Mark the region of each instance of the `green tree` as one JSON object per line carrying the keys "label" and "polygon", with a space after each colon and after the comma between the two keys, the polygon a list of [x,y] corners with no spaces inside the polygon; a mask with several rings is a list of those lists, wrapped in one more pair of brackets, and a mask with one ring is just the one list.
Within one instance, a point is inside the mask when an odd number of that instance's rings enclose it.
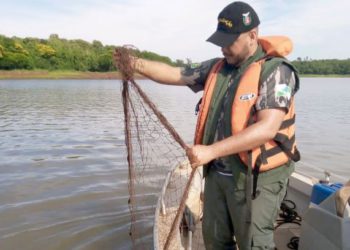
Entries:
{"label": "green tree", "polygon": [[0,69],[4,69],[8,70],[15,69],[31,69],[32,67],[31,63],[30,62],[30,58],[24,54],[11,52],[6,52],[4,56],[1,58],[0,63]]}
{"label": "green tree", "polygon": [[104,53],[106,54],[99,55],[98,58],[98,66],[97,71],[104,72],[106,72],[112,70],[113,66],[113,63],[112,58],[110,53]]}
{"label": "green tree", "polygon": [[37,44],[37,49],[40,56],[45,58],[49,58],[56,55],[56,51],[52,47],[48,45],[42,44],[38,43],[40,44]]}

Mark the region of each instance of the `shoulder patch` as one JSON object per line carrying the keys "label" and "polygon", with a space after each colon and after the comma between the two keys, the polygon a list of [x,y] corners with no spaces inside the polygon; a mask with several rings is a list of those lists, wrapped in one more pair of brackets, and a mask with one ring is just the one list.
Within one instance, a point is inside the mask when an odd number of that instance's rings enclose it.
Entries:
{"label": "shoulder patch", "polygon": [[275,92],[277,97],[281,97],[282,96],[288,98],[286,99],[290,99],[292,90],[291,89],[287,84],[277,84],[275,88]]}

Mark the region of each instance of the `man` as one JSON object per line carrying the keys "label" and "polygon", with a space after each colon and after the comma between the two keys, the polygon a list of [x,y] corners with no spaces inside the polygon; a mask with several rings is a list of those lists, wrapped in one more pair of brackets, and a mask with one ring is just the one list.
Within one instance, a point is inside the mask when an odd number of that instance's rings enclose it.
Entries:
{"label": "man", "polygon": [[186,85],[196,92],[204,89],[203,97],[201,101],[194,145],[186,151],[193,168],[203,165],[206,179],[204,198],[203,236],[206,249],[235,249],[236,243],[240,250],[249,249],[274,249],[273,231],[278,209],[286,191],[287,180],[294,169],[294,162],[300,159],[295,145],[294,126],[294,94],[298,90],[299,82],[296,71],[283,56],[290,52],[291,46],[289,39],[282,37],[258,38],[258,26],[260,22],[258,16],[252,7],[242,2],[232,2],[219,13],[217,31],[207,40],[221,48],[224,59],[212,59],[195,66],[191,65],[183,69],[157,62],[153,62],[142,59],[135,59],[134,70],[157,82],[174,85]]}

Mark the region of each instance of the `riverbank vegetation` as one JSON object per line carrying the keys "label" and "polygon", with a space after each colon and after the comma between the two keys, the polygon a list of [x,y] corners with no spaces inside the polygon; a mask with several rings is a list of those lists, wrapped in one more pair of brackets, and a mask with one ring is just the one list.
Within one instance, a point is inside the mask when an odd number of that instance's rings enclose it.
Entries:
{"label": "riverbank vegetation", "polygon": [[318,76],[318,75],[323,77],[326,76],[331,76],[329,77],[336,76],[340,76],[344,75],[345,76],[349,76],[350,74],[350,58],[345,60],[334,59],[314,60],[306,58],[304,59],[298,58],[297,60],[293,61],[292,62],[302,75]]}
{"label": "riverbank vegetation", "polygon": [[[59,71],[102,72],[110,72],[116,70],[112,61],[112,54],[116,46],[112,45],[104,45],[99,41],[88,42],[80,39],[74,40],[61,39],[57,34],[52,34],[48,39],[8,37],[0,35],[0,70],[36,70]],[[169,58],[152,52],[135,50],[137,56],[163,62],[170,64],[176,64]]]}
{"label": "riverbank vegetation", "polygon": [[[120,78],[112,61],[112,56],[113,50],[118,46],[112,45],[104,45],[99,41],[88,42],[80,39],[70,40],[61,38],[56,34],[51,34],[48,39],[8,37],[0,34],[0,78],[95,78]],[[333,59],[331,60],[314,60],[307,58],[303,59],[299,58],[293,62],[302,75],[311,76],[350,76],[350,59],[342,60]],[[172,61],[169,57],[156,54],[155,52],[135,50],[136,56],[152,60],[164,62],[171,65],[184,66],[185,62],[181,60]]]}

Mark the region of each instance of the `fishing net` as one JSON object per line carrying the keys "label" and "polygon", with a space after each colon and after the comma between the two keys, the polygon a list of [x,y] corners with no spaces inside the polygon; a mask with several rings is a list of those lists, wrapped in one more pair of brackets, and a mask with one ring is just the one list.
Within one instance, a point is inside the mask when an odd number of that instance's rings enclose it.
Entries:
{"label": "fishing net", "polygon": [[123,76],[122,93],[123,98],[125,131],[125,140],[127,148],[127,158],[129,169],[129,204],[131,219],[130,235],[132,240],[134,249],[182,249],[181,245],[186,246],[191,245],[193,249],[202,249],[200,241],[202,243],[200,223],[194,223],[200,220],[202,212],[201,200],[200,196],[203,185],[201,167],[192,171],[186,155],[186,144],[167,120],[133,79],[135,62],[133,55],[134,48],[117,48],[114,54],[116,66]]}

